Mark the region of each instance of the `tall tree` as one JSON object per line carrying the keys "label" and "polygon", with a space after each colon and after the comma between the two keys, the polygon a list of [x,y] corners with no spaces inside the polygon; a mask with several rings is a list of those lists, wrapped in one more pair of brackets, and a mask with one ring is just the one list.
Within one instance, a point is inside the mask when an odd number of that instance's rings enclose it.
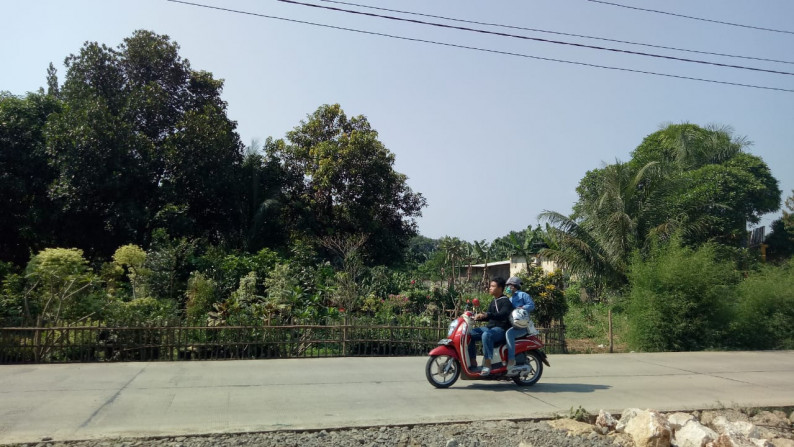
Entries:
{"label": "tall tree", "polygon": [[738,247],[744,242],[747,222],[757,223],[763,214],[778,209],[780,198],[779,185],[762,159],[742,151],[749,144],[744,138],[734,138],[727,128],[703,128],[689,124],[669,126],[647,137],[632,154],[632,159],[626,163],[619,162],[588,172],[577,189],[579,196],[572,217],[548,211],[540,216],[548,223],[552,246],[541,253],[560,262],[580,275],[594,277],[599,283],[617,286],[625,283],[629,256],[632,251],[646,248],[648,241],[655,237],[667,238],[677,230],[685,243],[695,246],[710,240]]}
{"label": "tall tree", "polygon": [[[241,182],[238,193],[240,197],[244,222],[244,249],[250,252],[256,252],[265,247],[277,248],[286,246],[288,241],[288,230],[289,226],[282,218],[281,212],[285,205],[286,201],[284,192],[286,179],[279,160],[271,153],[262,155],[258,143],[254,142],[247,150],[242,166]],[[273,144],[273,139],[268,139],[265,145],[269,146]]]}
{"label": "tall tree", "polygon": [[46,94],[57,98],[60,94],[60,89],[57,76],[57,71],[51,61],[47,70],[47,84],[48,88]]}
{"label": "tall tree", "polygon": [[769,260],[779,261],[791,257],[794,253],[794,189],[791,194],[785,201],[785,206],[782,212],[781,218],[772,222],[771,227],[771,233],[766,237],[765,242],[768,246],[767,255]]}
{"label": "tall tree", "polygon": [[383,144],[364,115],[348,119],[339,104],[322,106],[286,136],[290,144],[275,143],[270,146],[271,153],[282,159],[285,175],[295,181],[286,181],[291,205],[287,212],[298,225],[297,229],[317,236],[367,234],[368,240],[362,251],[374,263],[391,265],[399,262],[409,239],[417,234],[415,218],[421,215],[421,209],[427,204],[421,194],[413,192],[407,184],[407,177],[393,169],[394,155]]}
{"label": "tall tree", "polygon": [[38,93],[21,98],[0,93],[0,208],[3,214],[0,220],[0,261],[12,262],[21,266],[28,261],[32,253],[38,252],[52,242],[52,233],[55,211],[48,197],[48,185],[55,179],[56,173],[48,164],[46,151],[44,130],[48,117],[60,109],[60,103],[52,96]]}
{"label": "tall tree", "polygon": [[64,243],[85,248],[93,254],[109,255],[117,247],[125,243],[145,243],[154,227],[165,226],[173,236],[202,236],[217,240],[223,235],[236,235],[241,215],[235,192],[242,158],[242,146],[235,131],[235,124],[226,115],[226,104],[220,98],[223,83],[207,73],[193,70],[188,61],[179,57],[179,46],[168,37],[147,31],[136,31],[115,49],[96,43],[86,43],[79,53],[66,58],[67,73],[60,95],[64,102],[63,110],[52,116],[48,126],[48,152],[59,177],[50,192],[66,213],[60,236]]}

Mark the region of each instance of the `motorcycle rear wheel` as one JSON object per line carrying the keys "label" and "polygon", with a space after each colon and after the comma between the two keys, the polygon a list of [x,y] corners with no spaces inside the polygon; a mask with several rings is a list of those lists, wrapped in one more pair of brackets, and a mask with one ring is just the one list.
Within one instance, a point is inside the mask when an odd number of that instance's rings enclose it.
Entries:
{"label": "motorcycle rear wheel", "polygon": [[461,370],[459,361],[453,357],[445,355],[431,356],[428,360],[426,366],[426,378],[435,388],[447,388],[456,382],[460,375]]}
{"label": "motorcycle rear wheel", "polygon": [[529,366],[530,370],[526,375],[520,374],[513,379],[517,386],[533,386],[540,378],[543,371],[543,364],[540,356],[541,355],[534,351],[526,352],[526,364]]}

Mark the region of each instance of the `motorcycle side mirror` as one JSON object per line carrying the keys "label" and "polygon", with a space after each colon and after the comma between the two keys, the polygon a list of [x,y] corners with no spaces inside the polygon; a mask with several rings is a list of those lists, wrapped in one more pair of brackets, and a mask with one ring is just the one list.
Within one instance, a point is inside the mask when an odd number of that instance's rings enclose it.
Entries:
{"label": "motorcycle side mirror", "polygon": [[472,302],[475,307],[478,308],[480,305],[480,303],[478,299],[476,298],[474,298]]}

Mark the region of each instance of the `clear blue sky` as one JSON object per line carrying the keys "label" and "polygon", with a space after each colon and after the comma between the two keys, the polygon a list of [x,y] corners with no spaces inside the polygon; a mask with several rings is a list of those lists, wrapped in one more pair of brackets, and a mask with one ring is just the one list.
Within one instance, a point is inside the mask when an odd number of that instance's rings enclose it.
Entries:
{"label": "clear blue sky", "polygon": [[[340,103],[348,115],[366,115],[387,147],[396,154],[396,169],[409,177],[409,185],[429,200],[419,223],[419,231],[428,237],[455,236],[468,240],[492,239],[536,223],[537,214],[547,209],[568,213],[577,197],[574,189],[586,171],[618,159],[625,160],[642,139],[666,123],[720,124],[732,126],[737,136],[746,136],[754,143],[749,152],[763,157],[780,183],[784,199],[794,188],[794,94],[712,84],[499,55],[405,41],[205,9],[159,0],[85,0],[11,1],[0,1],[4,24],[0,29],[0,89],[21,95],[44,86],[47,63],[54,62],[63,81],[63,58],[79,51],[84,41],[97,41],[114,47],[138,28],[171,36],[194,69],[206,70],[225,80],[224,97],[244,143],[282,136],[323,103]],[[357,3],[472,20],[708,51],[794,61],[794,34],[764,32],[632,10],[581,0],[466,1],[462,0],[350,0]],[[538,56],[727,81],[794,89],[794,77],[706,66],[401,23],[281,3],[274,0],[194,0],[206,4],[295,19]],[[618,3],[770,28],[794,30],[794,3],[790,0],[669,0],[661,1],[613,0]],[[520,31],[492,29],[525,35],[794,72],[794,65],[724,58]],[[767,226],[777,213],[763,220]],[[507,204],[516,212],[505,213]]]}

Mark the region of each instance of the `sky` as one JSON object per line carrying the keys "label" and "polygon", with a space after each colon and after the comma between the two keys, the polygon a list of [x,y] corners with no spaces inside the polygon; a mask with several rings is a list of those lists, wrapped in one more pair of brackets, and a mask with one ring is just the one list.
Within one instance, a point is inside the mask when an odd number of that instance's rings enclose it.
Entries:
{"label": "sky", "polygon": [[[365,115],[387,148],[395,154],[395,169],[407,176],[409,186],[428,200],[417,225],[421,234],[435,239],[447,235],[470,241],[489,240],[538,224],[537,215],[547,209],[568,214],[577,198],[575,187],[586,172],[617,160],[625,161],[646,136],[668,123],[731,126],[736,137],[746,137],[754,144],[746,150],[763,158],[779,182],[783,200],[794,191],[794,93],[680,79],[537,59],[544,58],[793,90],[794,76],[640,56],[389,20],[266,0],[194,0],[201,4],[283,18],[531,56],[520,57],[353,32],[157,0],[35,0],[21,1],[0,0],[3,24],[0,28],[0,89],[20,96],[44,86],[47,66],[53,61],[63,82],[64,58],[92,40],[115,48],[137,28],[171,36],[194,70],[206,70],[225,80],[223,96],[244,144],[282,137],[323,104],[339,103],[348,116]],[[349,0],[353,3],[458,19],[696,50],[794,62],[794,33],[765,31],[630,9],[587,0],[472,1],[468,0]],[[611,0],[617,3],[713,20],[793,32],[794,1],[700,0]],[[309,3],[533,37],[794,73],[794,64],[715,56],[400,14],[314,0],[301,0]],[[760,224],[768,226],[779,212],[765,216]]]}

